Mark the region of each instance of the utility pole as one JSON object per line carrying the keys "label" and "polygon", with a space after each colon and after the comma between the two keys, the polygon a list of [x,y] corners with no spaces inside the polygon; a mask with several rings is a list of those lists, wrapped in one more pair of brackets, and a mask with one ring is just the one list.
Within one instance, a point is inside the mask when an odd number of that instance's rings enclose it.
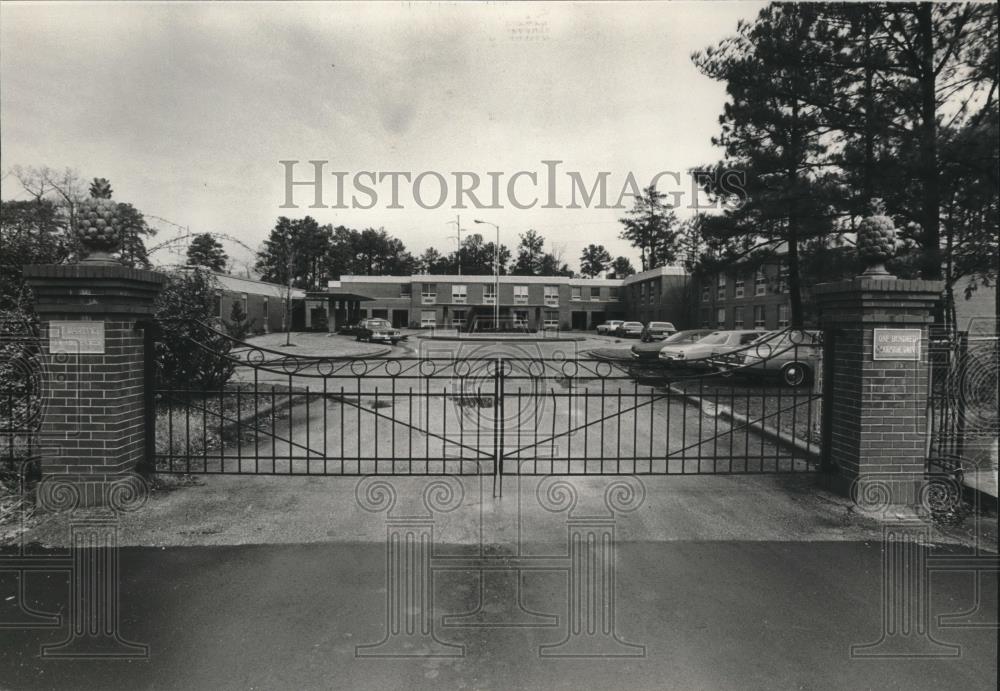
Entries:
{"label": "utility pole", "polygon": [[293,250],[289,246],[288,261],[288,278],[286,304],[286,347],[291,347],[290,336],[292,325],[292,294],[293,272]]}
{"label": "utility pole", "polygon": [[456,215],[456,220],[447,222],[450,226],[453,222],[456,226],[456,236],[451,236],[457,240],[457,246],[458,248],[456,253],[457,269],[457,273],[460,277],[462,274],[461,259],[461,250],[462,246],[461,241],[461,234],[460,215]]}

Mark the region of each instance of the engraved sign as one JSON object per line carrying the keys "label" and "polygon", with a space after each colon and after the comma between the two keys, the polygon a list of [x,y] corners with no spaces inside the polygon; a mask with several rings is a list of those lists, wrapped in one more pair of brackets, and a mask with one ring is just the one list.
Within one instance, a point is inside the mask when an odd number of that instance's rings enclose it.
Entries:
{"label": "engraved sign", "polygon": [[921,329],[883,329],[875,328],[874,333],[874,339],[873,360],[888,360],[919,361],[920,353]]}
{"label": "engraved sign", "polygon": [[105,354],[105,335],[104,322],[68,321],[51,321],[49,325],[49,353],[86,354]]}

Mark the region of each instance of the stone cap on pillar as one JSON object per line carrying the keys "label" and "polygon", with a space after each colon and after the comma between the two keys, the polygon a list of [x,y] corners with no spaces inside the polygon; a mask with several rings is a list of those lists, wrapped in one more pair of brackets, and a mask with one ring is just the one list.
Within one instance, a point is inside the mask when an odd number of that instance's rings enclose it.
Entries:
{"label": "stone cap on pillar", "polygon": [[56,315],[120,315],[135,318],[150,316],[153,312],[153,303],[167,279],[166,275],[154,271],[109,264],[75,264],[53,265],[26,265],[23,270],[24,277],[35,295],[35,310],[41,317]]}
{"label": "stone cap on pillar", "polygon": [[932,322],[934,309],[941,299],[944,283],[936,280],[911,280],[859,276],[854,278],[835,282],[819,284],[813,287],[812,295],[817,307],[820,324],[824,326],[839,324],[907,324],[918,325]]}

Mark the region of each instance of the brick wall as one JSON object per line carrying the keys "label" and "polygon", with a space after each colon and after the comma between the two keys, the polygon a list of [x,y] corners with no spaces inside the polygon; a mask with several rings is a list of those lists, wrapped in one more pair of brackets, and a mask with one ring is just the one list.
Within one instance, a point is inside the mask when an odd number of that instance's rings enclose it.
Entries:
{"label": "brick wall", "polygon": [[[855,499],[896,504],[914,504],[923,479],[925,464],[925,417],[929,380],[927,353],[929,323],[940,292],[940,283],[930,281],[898,281],[857,278],[833,284],[822,284],[815,287],[820,324],[828,334],[823,358],[829,363],[828,376],[823,378],[823,403],[826,415],[828,455],[836,470],[835,481],[839,490],[853,492]],[[900,328],[918,330],[920,334],[919,360],[874,360],[874,333],[876,328]],[[865,485],[876,488],[872,493]]]}
{"label": "brick wall", "polygon": [[[146,423],[145,392],[147,356],[142,322],[151,318],[154,300],[166,278],[154,272],[127,268],[117,264],[92,263],[69,265],[41,265],[25,267],[24,274],[36,297],[35,309],[41,321],[43,341],[43,406],[40,436],[42,480],[63,478],[65,482],[40,485],[40,505],[55,508],[63,504],[61,492],[73,485],[79,496],[74,505],[113,504],[114,487],[143,461],[147,450],[147,436],[155,433]],[[103,352],[95,354],[75,352],[51,352],[50,326],[52,321],[101,322],[104,326]]]}
{"label": "brick wall", "polygon": [[[142,460],[144,452],[144,334],[134,328],[134,321],[105,321],[105,354],[52,354],[45,350],[46,377],[44,386],[45,408],[41,430],[43,446],[54,452],[43,456],[43,472],[61,474],[112,475],[130,471]],[[47,323],[42,330],[47,345]]]}
{"label": "brick wall", "polygon": [[928,378],[926,329],[922,329],[921,361],[876,361],[872,360],[874,328],[863,329],[837,329],[835,335],[836,350],[832,359],[832,381],[824,382],[824,386],[829,386],[832,408],[830,417],[832,453],[838,464],[852,475],[864,471],[879,474],[920,473],[923,468],[925,417]]}

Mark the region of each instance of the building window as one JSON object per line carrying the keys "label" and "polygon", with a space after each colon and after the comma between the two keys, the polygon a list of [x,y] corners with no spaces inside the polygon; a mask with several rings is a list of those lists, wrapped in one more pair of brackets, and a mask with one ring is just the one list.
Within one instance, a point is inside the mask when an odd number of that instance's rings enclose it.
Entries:
{"label": "building window", "polygon": [[249,320],[248,301],[248,296],[245,292],[241,294],[242,309],[245,320]]}
{"label": "building window", "polygon": [[726,297],[726,275],[723,273],[719,273],[717,280],[717,300],[724,300]]}
{"label": "building window", "polygon": [[490,305],[491,304],[495,304],[497,299],[496,289],[496,285],[492,283],[484,285],[484,304]]}
{"label": "building window", "polygon": [[702,302],[710,302],[710,288],[707,284],[702,287]]}
{"label": "building window", "polygon": [[590,301],[596,301],[600,300],[600,287],[592,286],[590,289]]}
{"label": "building window", "polygon": [[514,285],[514,304],[528,304],[528,285]]}
{"label": "building window", "polygon": [[527,327],[528,323],[528,310],[513,310],[513,323],[514,327]]}
{"label": "building window", "polygon": [[454,284],[452,287],[452,302],[456,304],[466,304],[467,300],[467,285]]}
{"label": "building window", "polygon": [[547,310],[544,313],[544,321],[543,326],[547,329],[554,329],[558,328],[559,322],[559,311]]}
{"label": "building window", "polygon": [[744,307],[740,306],[734,308],[734,321],[733,328],[744,328],[745,324]]}
{"label": "building window", "polygon": [[753,307],[754,313],[754,329],[762,329],[766,327],[765,312],[765,305],[757,305]]}
{"label": "building window", "polygon": [[420,323],[421,327],[436,327],[436,312],[433,310],[421,310],[421,316]]}
{"label": "building window", "polygon": [[268,297],[265,296],[263,299],[262,313],[262,317],[264,322],[264,327],[267,328],[268,321],[269,315],[269,306]]}
{"label": "building window", "polygon": [[716,314],[716,326],[721,329],[725,328],[726,314],[726,308],[718,308]]}
{"label": "building window", "polygon": [[735,289],[734,298],[743,298],[745,289],[745,282],[742,276],[735,279]]}
{"label": "building window", "polygon": [[222,291],[216,290],[214,295],[213,312],[221,319],[222,317]]}
{"label": "building window", "polygon": [[783,304],[778,306],[778,327],[783,328],[788,327],[790,322],[790,306],[786,304]]}
{"label": "building window", "polygon": [[710,310],[706,309],[701,309],[701,322],[700,324],[701,328],[711,328],[710,319]]}
{"label": "building window", "polygon": [[464,328],[466,324],[466,310],[453,310],[452,326],[459,329]]}
{"label": "building window", "polygon": [[761,296],[766,295],[767,289],[767,279],[766,274],[762,268],[757,270],[755,277],[755,296]]}
{"label": "building window", "polygon": [[777,293],[788,293],[787,271],[784,267],[779,272],[777,287]]}
{"label": "building window", "polygon": [[639,302],[645,302],[646,298],[647,287],[645,283],[640,283],[640,297]]}
{"label": "building window", "polygon": [[548,285],[544,287],[544,302],[546,306],[558,306],[559,302],[559,291],[558,286],[552,285]]}
{"label": "building window", "polygon": [[661,279],[655,279],[650,285],[650,302],[659,302],[662,292],[662,283]]}
{"label": "building window", "polygon": [[619,300],[619,287],[609,287],[609,298],[612,300]]}
{"label": "building window", "polygon": [[571,300],[577,300],[577,301],[582,299],[582,288],[578,286],[572,286],[571,289]]}
{"label": "building window", "polygon": [[436,300],[436,284],[430,283],[424,283],[421,288],[422,304],[433,304]]}
{"label": "building window", "polygon": [[412,297],[412,288],[411,284],[400,284],[400,289],[399,294],[400,298],[406,298],[408,299]]}

